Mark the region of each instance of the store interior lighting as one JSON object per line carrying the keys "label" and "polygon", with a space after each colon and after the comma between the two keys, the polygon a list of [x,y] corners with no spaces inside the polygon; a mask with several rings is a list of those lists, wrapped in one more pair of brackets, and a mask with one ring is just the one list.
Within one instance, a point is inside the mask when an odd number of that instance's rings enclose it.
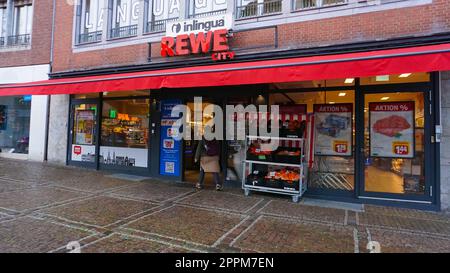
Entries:
{"label": "store interior lighting", "polygon": [[353,78],[348,78],[345,80],[345,84],[350,84],[354,83],[355,79]]}

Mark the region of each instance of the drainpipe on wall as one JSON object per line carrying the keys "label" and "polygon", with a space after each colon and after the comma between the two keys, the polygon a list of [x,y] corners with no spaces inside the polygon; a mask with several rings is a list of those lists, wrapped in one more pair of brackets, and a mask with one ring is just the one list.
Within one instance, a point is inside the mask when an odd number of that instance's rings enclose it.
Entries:
{"label": "drainpipe on wall", "polygon": [[[48,161],[48,153],[49,131],[50,113],[51,99],[51,95],[47,95],[47,104],[46,119],[45,138],[44,157],[44,161]],[[56,5],[56,0],[53,0],[52,17],[51,41],[50,52],[50,69],[49,73],[53,72],[52,71],[53,62],[54,58],[53,54],[54,52],[54,33],[55,27]]]}

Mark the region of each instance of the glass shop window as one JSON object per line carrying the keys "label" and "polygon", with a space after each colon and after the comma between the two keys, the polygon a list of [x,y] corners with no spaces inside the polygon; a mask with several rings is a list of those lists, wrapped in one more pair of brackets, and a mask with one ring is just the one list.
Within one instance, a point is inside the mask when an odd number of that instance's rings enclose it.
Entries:
{"label": "glass shop window", "polygon": [[31,96],[17,96],[15,97],[0,97],[0,152],[5,153],[28,154],[29,142],[30,119],[31,107]]}
{"label": "glass shop window", "polygon": [[148,167],[149,132],[150,108],[149,99],[126,99],[104,100],[102,110],[101,141],[99,160],[101,164],[122,166],[129,167]]}

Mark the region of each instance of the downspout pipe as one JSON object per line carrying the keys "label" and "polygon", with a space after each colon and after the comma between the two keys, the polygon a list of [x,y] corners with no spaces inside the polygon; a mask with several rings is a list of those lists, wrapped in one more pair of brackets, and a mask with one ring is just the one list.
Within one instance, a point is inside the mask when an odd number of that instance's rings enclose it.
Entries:
{"label": "downspout pipe", "polygon": [[[56,0],[53,0],[52,13],[52,22],[51,35],[50,56],[50,75],[53,71],[52,66],[53,68],[54,54],[54,39],[55,28],[56,6]],[[48,161],[48,157],[49,129],[51,101],[51,95],[48,95],[47,98],[46,124],[45,133],[45,138],[44,157],[44,161]]]}

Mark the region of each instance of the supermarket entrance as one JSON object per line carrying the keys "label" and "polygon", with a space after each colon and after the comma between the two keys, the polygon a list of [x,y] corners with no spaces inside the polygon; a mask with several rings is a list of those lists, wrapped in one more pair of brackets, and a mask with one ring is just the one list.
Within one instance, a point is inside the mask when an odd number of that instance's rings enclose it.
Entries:
{"label": "supermarket entrance", "polygon": [[382,92],[378,87],[369,86],[361,86],[363,93],[361,104],[364,108],[360,113],[360,122],[357,127],[358,159],[358,168],[360,180],[360,193],[359,198],[366,199],[386,199],[396,201],[410,201],[424,203],[431,203],[432,199],[433,179],[434,173],[431,166],[432,152],[432,114],[430,90],[424,90],[419,86],[404,89],[400,86],[384,88]]}

